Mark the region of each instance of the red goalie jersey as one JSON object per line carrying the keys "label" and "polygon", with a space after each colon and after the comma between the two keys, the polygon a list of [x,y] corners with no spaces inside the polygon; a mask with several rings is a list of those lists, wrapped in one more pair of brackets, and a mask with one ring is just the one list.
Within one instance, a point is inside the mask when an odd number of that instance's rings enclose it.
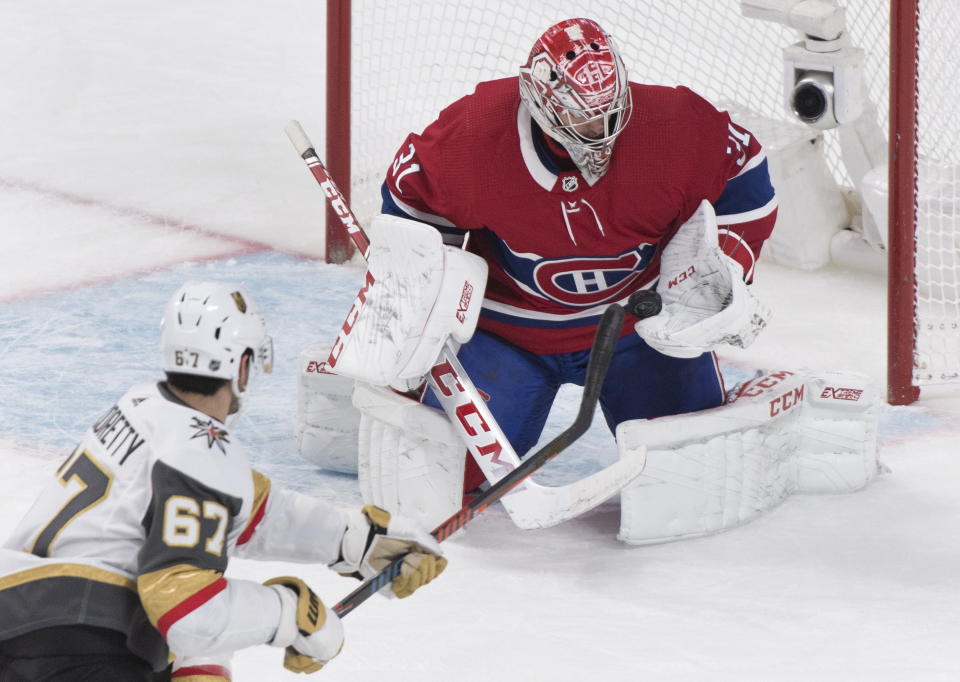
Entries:
{"label": "red goalie jersey", "polygon": [[[491,272],[479,326],[535,353],[561,353],[589,348],[599,316],[609,303],[625,301],[632,292],[656,285],[662,248],[704,198],[712,202],[718,215],[721,248],[741,264],[748,280],[763,242],[770,235],[776,218],[776,200],[763,151],[754,136],[689,89],[632,84],[633,117],[618,138],[607,173],[592,184],[539,129],[520,100],[517,77],[480,83],[475,92],[453,103],[421,134],[408,135],[389,170],[383,189],[383,212],[431,223],[454,240],[469,232],[468,248],[487,260]],[[633,333],[632,319],[623,333]]]}

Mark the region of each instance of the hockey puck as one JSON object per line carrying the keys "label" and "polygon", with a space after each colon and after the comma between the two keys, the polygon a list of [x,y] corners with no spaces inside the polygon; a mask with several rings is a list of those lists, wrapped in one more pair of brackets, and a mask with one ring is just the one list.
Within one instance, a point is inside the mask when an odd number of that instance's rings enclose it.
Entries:
{"label": "hockey puck", "polygon": [[640,290],[631,294],[627,302],[626,307],[627,312],[641,319],[651,317],[660,313],[662,308],[662,301],[660,295],[654,291],[650,290]]}

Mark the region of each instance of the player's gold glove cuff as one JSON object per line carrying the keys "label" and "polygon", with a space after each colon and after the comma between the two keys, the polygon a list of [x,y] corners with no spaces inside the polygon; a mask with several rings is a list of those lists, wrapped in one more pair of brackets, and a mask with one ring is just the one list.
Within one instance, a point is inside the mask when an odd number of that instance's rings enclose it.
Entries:
{"label": "player's gold glove cuff", "polygon": [[343,640],[342,628],[335,613],[326,607],[316,594],[299,578],[283,576],[268,580],[263,585],[272,586],[281,596],[282,609],[281,622],[272,644],[285,647],[283,666],[294,673],[311,673],[321,670],[324,664],[338,654],[342,648]]}

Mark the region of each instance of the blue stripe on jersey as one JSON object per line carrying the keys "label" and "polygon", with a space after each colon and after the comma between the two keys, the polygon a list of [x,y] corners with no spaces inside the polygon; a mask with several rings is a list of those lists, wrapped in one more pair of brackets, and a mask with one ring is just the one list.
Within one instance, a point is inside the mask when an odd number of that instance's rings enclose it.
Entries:
{"label": "blue stripe on jersey", "polygon": [[597,325],[602,315],[571,318],[567,320],[546,320],[519,316],[491,310],[483,306],[481,313],[481,317],[518,327],[545,329],[565,329]]}
{"label": "blue stripe on jersey", "polygon": [[732,215],[744,213],[758,209],[766,205],[774,198],[775,192],[770,180],[768,170],[767,161],[765,158],[760,164],[743,174],[729,180],[723,192],[715,204],[716,215]]}
{"label": "blue stripe on jersey", "polygon": [[409,216],[402,211],[393,199],[386,181],[381,184],[381,197],[382,201],[381,206],[381,213],[400,217],[409,218]]}
{"label": "blue stripe on jersey", "polygon": [[382,200],[381,209],[381,213],[418,221],[432,226],[443,234],[447,234],[459,236],[463,236],[465,231],[458,228],[437,224],[411,215],[407,213],[397,204],[392,195],[386,182],[381,185],[381,196]]}

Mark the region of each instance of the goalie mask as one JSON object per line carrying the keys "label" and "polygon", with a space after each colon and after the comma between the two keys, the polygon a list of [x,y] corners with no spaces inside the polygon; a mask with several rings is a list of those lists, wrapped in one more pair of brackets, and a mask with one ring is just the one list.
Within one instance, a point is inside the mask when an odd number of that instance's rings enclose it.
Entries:
{"label": "goalie mask", "polygon": [[549,28],[534,44],[526,64],[519,69],[520,97],[533,118],[546,134],[558,142],[567,150],[575,164],[585,175],[600,178],[608,168],[615,139],[625,127],[631,114],[632,100],[625,66],[610,38],[597,23],[589,19],[573,18],[561,22]]}
{"label": "goalie mask", "polygon": [[273,360],[272,338],[266,333],[265,321],[259,308],[242,288],[230,284],[209,282],[189,282],[180,288],[167,304],[161,323],[162,367],[164,371],[196,375],[230,380],[234,395],[240,400],[243,393],[239,385],[239,369],[243,355],[249,349],[252,353],[247,389],[255,374],[271,372]]}

